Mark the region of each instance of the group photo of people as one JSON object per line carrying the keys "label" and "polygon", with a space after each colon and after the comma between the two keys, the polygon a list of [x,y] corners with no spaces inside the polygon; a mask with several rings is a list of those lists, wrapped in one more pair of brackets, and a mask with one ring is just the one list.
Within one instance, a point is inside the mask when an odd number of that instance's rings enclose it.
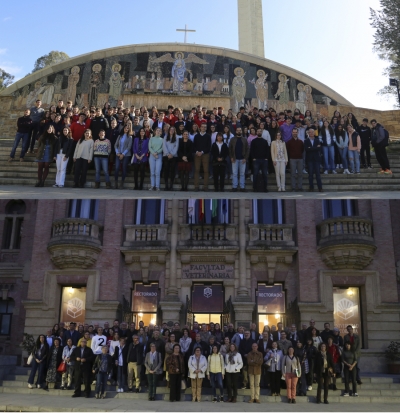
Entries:
{"label": "group photo of people", "polygon": [[83,393],[86,398],[91,397],[92,385],[95,389],[95,399],[102,399],[106,397],[107,386],[111,386],[118,392],[147,392],[149,401],[155,401],[159,385],[169,388],[169,401],[181,401],[183,389],[191,388],[193,402],[201,402],[205,387],[212,389],[212,402],[222,402],[237,403],[238,389],[250,389],[251,396],[244,401],[251,403],[260,403],[260,389],[265,389],[265,395],[281,396],[281,390],[286,389],[287,403],[296,404],[296,397],[305,397],[310,390],[317,389],[316,403],[329,404],[328,397],[329,391],[338,391],[337,380],[345,382],[345,388],[341,395],[357,397],[357,385],[361,385],[359,362],[361,353],[361,342],[352,325],[347,325],[347,334],[342,336],[338,328],[332,328],[327,322],[320,331],[313,320],[297,329],[296,325],[284,326],[282,322],[270,326],[265,325],[263,331],[258,331],[256,323],[249,323],[250,329],[240,325],[235,329],[231,323],[222,326],[218,323],[185,325],[181,327],[179,322],[164,323],[160,326],[121,322],[116,319],[112,323],[94,324],[57,323],[44,334],[39,335],[28,361],[31,367],[27,388],[47,389],[52,388],[75,390],[72,397],[80,397]]}
{"label": "group photo of people", "polygon": [[[74,188],[82,188],[86,185],[88,169],[95,169],[95,189],[100,189],[102,179],[107,189],[126,189],[126,182],[134,182],[134,190],[167,191],[177,190],[188,191],[191,178],[194,190],[224,192],[226,184],[230,183],[232,192],[246,192],[246,180],[250,180],[253,192],[286,191],[286,174],[290,173],[292,192],[303,192],[303,176],[308,176],[308,191],[314,191],[314,184],[322,192],[321,174],[361,174],[363,170],[372,169],[371,158],[372,151],[381,169],[377,173],[386,176],[393,176],[385,148],[389,145],[389,132],[375,119],[357,120],[353,113],[342,114],[336,111],[331,119],[318,114],[288,110],[278,113],[274,109],[242,108],[236,114],[230,108],[226,114],[223,107],[215,107],[210,110],[200,105],[187,112],[170,104],[166,110],[132,106],[126,109],[121,99],[116,108],[107,103],[102,107],[81,107],[61,101],[44,111],[41,100],[37,100],[35,106],[26,110],[17,122],[17,133],[8,161],[13,162],[20,146],[19,161],[34,160],[38,166],[36,187],[44,187],[51,167],[56,169],[55,188],[65,187],[66,174],[74,174]],[[276,186],[269,188],[268,174],[275,174]]]}

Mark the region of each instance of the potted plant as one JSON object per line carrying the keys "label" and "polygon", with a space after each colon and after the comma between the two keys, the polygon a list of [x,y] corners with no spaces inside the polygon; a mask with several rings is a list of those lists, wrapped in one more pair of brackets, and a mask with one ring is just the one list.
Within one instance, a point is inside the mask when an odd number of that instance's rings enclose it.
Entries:
{"label": "potted plant", "polygon": [[400,342],[396,342],[392,341],[385,351],[385,357],[387,358],[388,362],[388,368],[389,374],[396,374],[396,375],[400,374]]}
{"label": "potted plant", "polygon": [[20,345],[20,346],[23,350],[27,352],[28,356],[27,357],[23,357],[24,362],[24,366],[27,366],[27,362],[29,355],[33,352],[35,345],[35,341],[33,335],[27,334],[29,333],[24,333],[24,337],[22,342]]}

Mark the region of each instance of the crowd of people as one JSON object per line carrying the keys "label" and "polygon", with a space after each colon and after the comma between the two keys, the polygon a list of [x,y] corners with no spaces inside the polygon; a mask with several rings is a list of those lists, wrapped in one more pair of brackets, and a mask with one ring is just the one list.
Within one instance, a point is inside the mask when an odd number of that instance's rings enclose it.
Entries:
{"label": "crowd of people", "polygon": [[[351,325],[347,326],[348,333],[343,338],[336,327],[332,330],[329,323],[324,323],[324,329],[320,331],[315,327],[315,320],[310,320],[309,326],[303,324],[299,332],[294,324],[285,328],[282,323],[270,327],[266,325],[261,333],[257,331],[256,324],[252,323],[248,329],[240,326],[235,330],[232,323],[221,327],[219,323],[202,324],[194,323],[191,329],[186,325],[181,328],[179,322],[145,326],[142,321],[138,324],[115,321],[111,327],[107,321],[104,326],[70,323],[67,330],[64,323],[59,323],[37,338],[36,346],[30,356],[31,370],[27,387],[74,389],[73,397],[80,397],[83,384],[85,397],[90,397],[91,386],[95,384],[95,398],[104,398],[107,384],[116,385],[117,392],[129,391],[139,393],[146,385],[149,401],[155,401],[158,382],[164,378],[170,391],[170,401],[180,401],[181,390],[192,387],[192,402],[201,402],[203,386],[212,387],[214,402],[237,402],[238,388],[251,389],[250,403],[260,403],[260,387],[269,388],[271,396],[280,396],[281,388],[287,388],[288,403],[296,403],[296,396],[304,396],[317,384],[317,404],[323,402],[327,404],[329,388],[336,392],[336,379],[343,377],[345,384],[344,396],[349,396],[351,383],[353,396],[357,396],[357,384],[361,384],[359,364],[361,349],[360,337],[355,334]],[[227,391],[227,399],[224,398],[224,387]]]}
{"label": "crowd of people", "polygon": [[[74,187],[84,188],[88,170],[93,164],[96,172],[95,189],[100,188],[101,171],[104,175],[106,188],[124,189],[125,181],[131,165],[136,190],[143,190],[146,172],[150,171],[150,191],[160,191],[162,175],[166,191],[172,190],[176,177],[180,178],[181,191],[188,191],[189,178],[194,177],[194,190],[199,192],[202,179],[202,190],[209,191],[209,180],[213,178],[214,190],[218,192],[224,191],[226,180],[232,180],[232,192],[245,191],[245,179],[252,179],[253,191],[268,192],[267,183],[268,174],[276,174],[277,191],[285,191],[286,172],[290,170],[292,191],[303,191],[303,174],[309,174],[309,191],[313,191],[315,174],[318,190],[322,191],[321,174],[360,174],[362,168],[371,168],[371,145],[381,169],[377,174],[392,175],[386,151],[389,142],[389,135],[386,129],[374,119],[370,122],[365,117],[360,124],[352,113],[341,115],[337,110],[331,119],[319,115],[315,116],[308,110],[303,114],[298,110],[278,113],[272,108],[265,110],[254,108],[248,111],[242,106],[237,114],[230,109],[226,115],[222,107],[216,107],[210,111],[200,105],[185,114],[182,109],[169,106],[166,112],[153,108],[149,111],[146,107],[136,108],[125,108],[122,99],[115,108],[106,103],[103,108],[74,106],[69,100],[65,107],[63,101],[45,111],[41,106],[41,101],[37,99],[36,106],[26,110],[17,122],[17,132],[9,160],[14,161],[16,150],[21,142],[20,162],[24,161],[26,153],[35,155],[38,166],[38,176],[37,187],[44,186],[51,164],[55,162],[57,171],[54,187],[64,187],[66,174],[74,172]],[[115,185],[110,185],[113,172]]]}

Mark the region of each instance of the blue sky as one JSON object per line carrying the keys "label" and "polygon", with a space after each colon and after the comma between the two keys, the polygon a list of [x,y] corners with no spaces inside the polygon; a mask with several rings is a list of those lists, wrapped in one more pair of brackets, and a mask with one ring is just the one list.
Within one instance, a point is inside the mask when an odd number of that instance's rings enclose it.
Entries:
{"label": "blue sky", "polygon": [[[73,2],[50,2],[42,0],[20,0],[8,3],[0,12],[0,67],[19,78],[30,72],[36,59],[52,50],[64,51],[71,57],[97,50],[124,45],[145,43],[183,42],[183,33],[176,32],[176,28],[183,28],[187,24],[198,32],[189,34],[188,42],[234,49],[238,49],[237,4],[236,0],[204,0],[200,3],[177,0],[169,2],[163,0],[114,2],[99,0],[95,2],[85,1]],[[369,25],[369,7],[379,9],[380,0],[308,0],[279,2],[275,0],[263,0],[265,45],[267,58],[299,70],[330,86],[357,106],[384,110],[393,108],[394,99],[387,101],[376,94],[378,90],[388,84],[388,79],[381,74],[387,63],[382,61],[372,52],[373,32]]]}

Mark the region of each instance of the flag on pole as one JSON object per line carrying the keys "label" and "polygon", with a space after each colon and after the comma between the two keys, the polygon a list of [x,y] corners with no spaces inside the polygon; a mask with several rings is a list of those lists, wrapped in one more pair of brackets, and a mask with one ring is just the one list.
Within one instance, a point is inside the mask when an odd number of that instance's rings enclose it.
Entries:
{"label": "flag on pole", "polygon": [[205,214],[204,216],[205,212],[204,206],[205,207],[204,203],[204,199],[200,199],[199,202],[199,222],[203,222],[204,220]]}
{"label": "flag on pole", "polygon": [[218,205],[218,201],[214,199],[213,199],[211,200],[210,201],[210,209],[212,212],[212,218],[216,217],[218,215],[217,210]]}
{"label": "flag on pole", "polygon": [[188,211],[189,221],[192,223],[194,221],[195,211],[195,200],[193,199],[189,199],[188,202]]}

